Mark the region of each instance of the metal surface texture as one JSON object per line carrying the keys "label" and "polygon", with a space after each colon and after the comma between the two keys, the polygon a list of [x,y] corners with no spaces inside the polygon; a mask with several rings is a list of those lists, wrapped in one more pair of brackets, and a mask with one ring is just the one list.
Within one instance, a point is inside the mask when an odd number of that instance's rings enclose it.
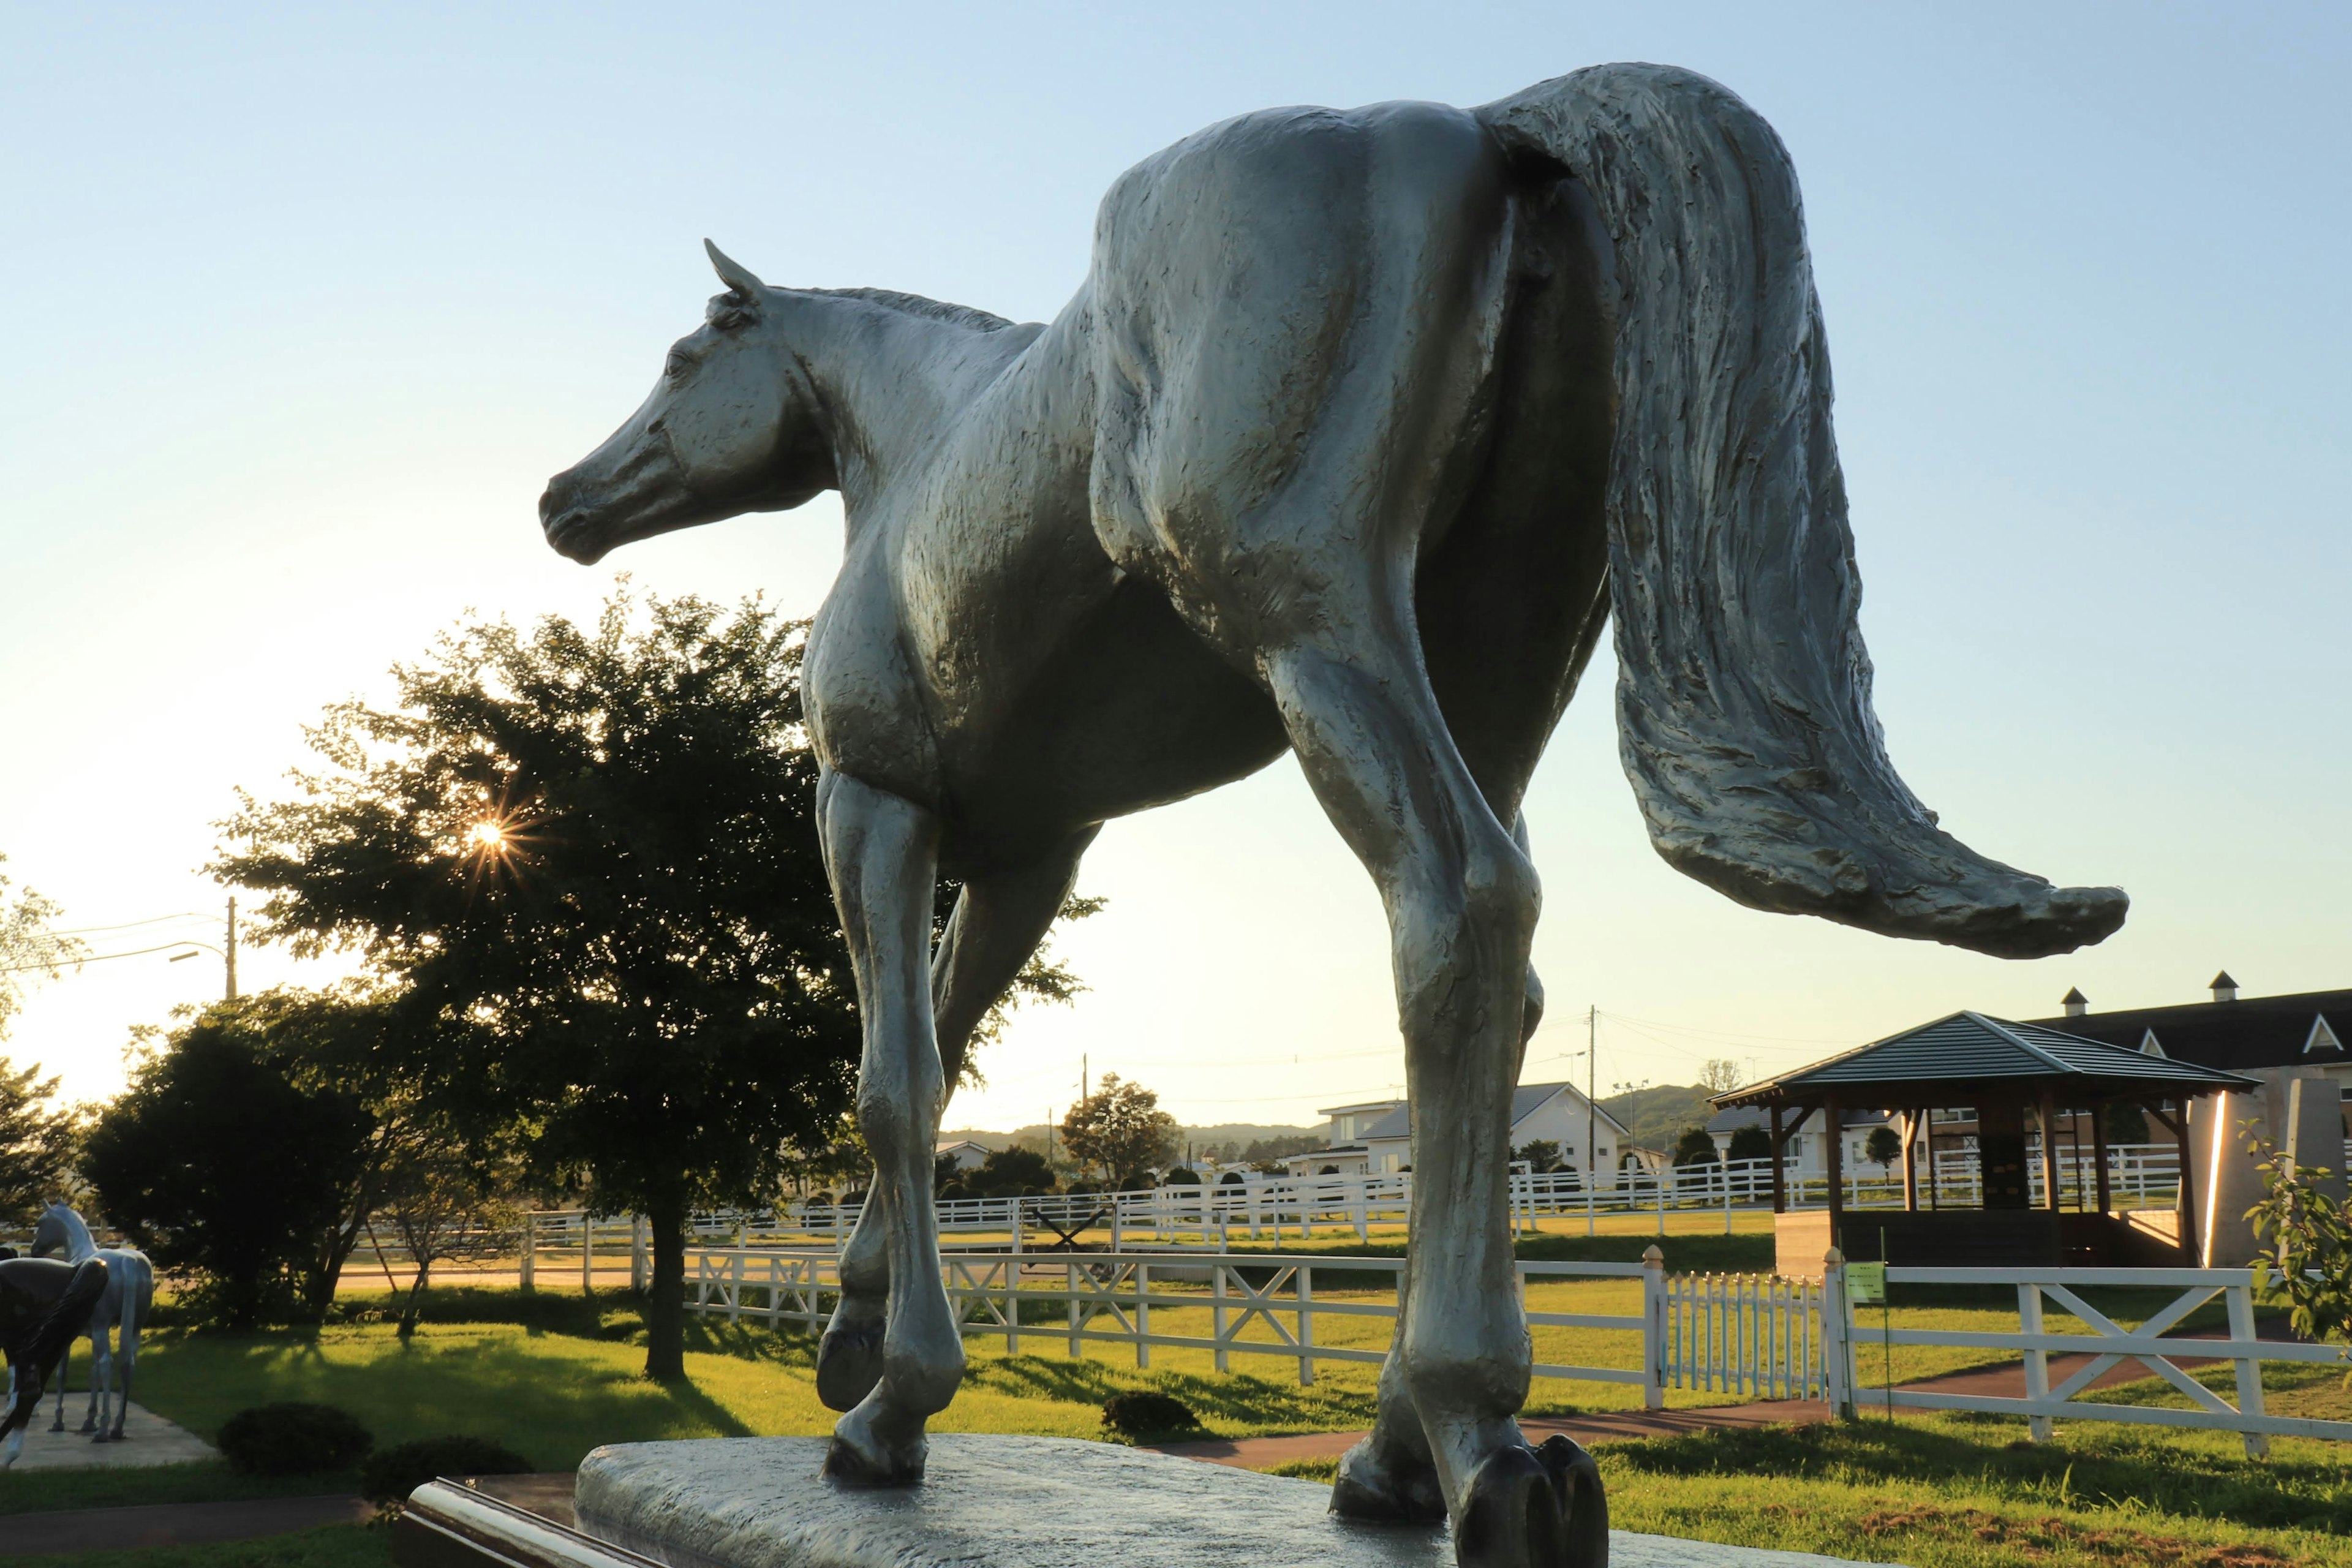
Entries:
{"label": "metal surface texture", "polygon": [[[1542,997],[1528,959],[1539,899],[1520,797],[1606,622],[1614,616],[1622,756],[1656,848],[1671,864],[1747,904],[2020,958],[2067,951],[2115,931],[2127,904],[2117,889],[2063,889],[1976,854],[1943,832],[1893,771],[1873,710],[1823,341],[1792,166],[1772,130],[1726,88],[1673,67],[1614,64],[1576,72],[1476,110],[1418,103],[1248,113],[1187,138],[1121,176],[1101,205],[1087,280],[1054,322],[1030,325],[884,290],[773,288],[712,248],[726,287],[639,411],[541,498],[548,542],[583,563],[632,540],[841,491],[849,527],[844,564],[807,647],[803,696],[821,763],[820,828],[858,981],[866,1038],[858,1114],[877,1162],[876,1193],[845,1253],[845,1295],[821,1352],[819,1391],[838,1409],[833,1467],[866,1481],[920,1478],[924,1424],[955,1392],[963,1355],[935,1262],[932,1139],[973,1028],[1052,921],[1100,824],[1240,778],[1289,750],[1385,901],[1415,1126],[1412,1265],[1374,1433],[1343,1465],[1337,1505],[1366,1516],[1453,1517],[1467,1561],[1541,1557],[1543,1471],[1514,1426],[1532,1357],[1515,1302],[1506,1201],[1508,1102]],[[942,869],[966,885],[936,954],[928,913]]]}

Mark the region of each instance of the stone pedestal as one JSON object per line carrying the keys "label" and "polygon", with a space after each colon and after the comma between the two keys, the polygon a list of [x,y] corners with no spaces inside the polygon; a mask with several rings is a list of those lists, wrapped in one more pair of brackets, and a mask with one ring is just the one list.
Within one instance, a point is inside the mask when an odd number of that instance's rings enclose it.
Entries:
{"label": "stone pedestal", "polygon": [[[868,1489],[823,1480],[824,1438],[709,1439],[615,1446],[594,1450],[582,1465],[569,1500],[537,1495],[530,1486],[561,1478],[519,1478],[526,1486],[440,1481],[417,1489],[394,1535],[394,1558],[404,1568],[1454,1568],[1453,1546],[1445,1528],[1368,1524],[1329,1515],[1328,1487],[1100,1443],[1035,1437],[943,1435],[931,1437],[927,1482],[914,1489]],[[1827,1568],[1839,1559],[1612,1531],[1612,1568]]]}

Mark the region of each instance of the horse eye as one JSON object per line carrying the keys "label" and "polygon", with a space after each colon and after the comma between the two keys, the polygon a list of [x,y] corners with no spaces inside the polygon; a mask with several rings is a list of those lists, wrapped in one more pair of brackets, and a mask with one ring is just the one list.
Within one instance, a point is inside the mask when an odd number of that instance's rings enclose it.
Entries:
{"label": "horse eye", "polygon": [[691,369],[693,362],[688,357],[679,353],[672,353],[666,363],[665,375],[673,379],[683,376]]}

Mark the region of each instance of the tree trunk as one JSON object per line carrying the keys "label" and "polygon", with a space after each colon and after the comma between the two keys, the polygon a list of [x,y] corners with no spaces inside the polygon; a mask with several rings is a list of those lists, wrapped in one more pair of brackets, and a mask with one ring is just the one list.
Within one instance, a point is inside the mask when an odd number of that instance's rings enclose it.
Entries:
{"label": "tree trunk", "polygon": [[683,1309],[685,1209],[682,1205],[665,1205],[648,1215],[653,1251],[653,1265],[649,1298],[644,1310],[647,1336],[646,1376],[660,1380],[683,1379]]}

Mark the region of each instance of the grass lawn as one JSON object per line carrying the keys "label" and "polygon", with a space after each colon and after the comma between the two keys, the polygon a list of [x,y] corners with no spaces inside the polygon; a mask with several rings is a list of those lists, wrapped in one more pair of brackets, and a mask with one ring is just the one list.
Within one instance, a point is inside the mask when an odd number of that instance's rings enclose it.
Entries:
{"label": "grass lawn", "polygon": [[[2107,1568],[2122,1564],[2181,1564],[2185,1568],[2336,1568],[2352,1562],[2352,1487],[2340,1448],[2282,1440],[2269,1461],[2246,1461],[2234,1436],[2063,1424],[2053,1444],[2027,1444],[2022,1420],[1954,1414],[1847,1425],[1734,1431],[1604,1445],[1595,1449],[1617,1529],[1933,1568]],[[1328,1479],[1332,1463],[1277,1466],[1277,1473]]]}
{"label": "grass lawn", "polygon": [[386,1568],[390,1562],[390,1531],[359,1525],[341,1525],[271,1537],[173,1548],[147,1548],[113,1552],[75,1553],[64,1559],[47,1558],[49,1562],[68,1561],[76,1568]]}

